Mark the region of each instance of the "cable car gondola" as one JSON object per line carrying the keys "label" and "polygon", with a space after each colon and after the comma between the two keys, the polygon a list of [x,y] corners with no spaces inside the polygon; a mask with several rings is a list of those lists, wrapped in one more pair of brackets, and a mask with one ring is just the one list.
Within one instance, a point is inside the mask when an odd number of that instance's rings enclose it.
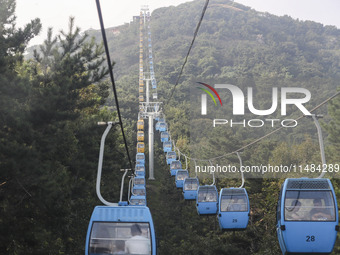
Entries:
{"label": "cable car gondola", "polygon": [[135,169],[135,174],[136,176],[140,176],[145,177],[145,168],[144,164],[136,164]]}
{"label": "cable car gondola", "polygon": [[229,230],[242,229],[246,229],[248,224],[250,211],[249,200],[247,193],[245,188],[221,188],[219,196],[219,210],[218,215],[219,225],[221,229]]}
{"label": "cable car gondola", "polygon": [[183,195],[185,200],[196,200],[197,194],[197,190],[199,185],[199,181],[198,178],[186,178],[183,183]]}
{"label": "cable car gondola", "polygon": [[169,151],[171,152],[167,152],[166,157],[167,164],[170,165],[172,161],[176,160],[177,156],[176,152],[174,151]]}
{"label": "cable car gondola", "polygon": [[146,200],[146,196],[140,195],[133,195],[130,197],[129,204],[129,205],[134,206],[146,206],[147,204]]}
{"label": "cable car gondola", "polygon": [[188,170],[178,170],[176,174],[175,179],[176,187],[179,188],[183,188],[183,184],[185,179],[188,178],[189,178],[189,174]]}
{"label": "cable car gondola", "polygon": [[144,142],[144,132],[142,131],[138,131],[137,134],[137,141],[140,142]]}
{"label": "cable car gondola", "polygon": [[133,186],[132,189],[132,194],[135,195],[142,196],[146,196],[146,191],[145,186],[144,186],[136,185],[138,186]]}
{"label": "cable car gondola", "polygon": [[172,142],[170,141],[165,141],[167,142],[163,142],[163,150],[164,152],[168,152],[172,151]]}
{"label": "cable car gondola", "polygon": [[216,214],[218,210],[218,193],[217,189],[215,185],[205,185],[203,186],[199,186],[197,190],[196,206],[198,214],[201,215],[212,214]]}
{"label": "cable car gondola", "polygon": [[137,129],[143,131],[144,129],[144,120],[143,119],[139,119],[137,122]]}
{"label": "cable car gondola", "polygon": [[145,165],[145,154],[143,153],[137,153],[136,156],[136,164],[141,164]]}
{"label": "cable car gondola", "polygon": [[157,122],[155,126],[155,130],[159,131],[160,123],[161,122]]}
{"label": "cable car gondola", "polygon": [[144,142],[137,142],[137,153],[144,153],[145,149],[145,147]]}
{"label": "cable car gondola", "polygon": [[159,131],[162,132],[167,131],[167,124],[164,122],[159,122],[156,124],[160,123],[159,126]]}
{"label": "cable car gondola", "polygon": [[[246,229],[249,219],[250,209],[249,200],[247,192],[245,188],[243,188],[245,182],[244,173],[240,170],[241,174],[242,179],[242,183],[240,187],[236,188],[221,188],[219,196],[219,210],[218,217],[219,225],[222,230],[239,230]],[[240,168],[242,170],[242,160],[239,152],[236,152],[240,162]]]}
{"label": "cable car gondola", "polygon": [[[327,172],[323,171],[317,179],[301,178],[291,178],[286,179],[282,186],[279,197],[277,209],[277,233],[280,247],[283,254],[295,253],[314,254],[328,254],[332,252],[339,229],[338,220],[338,210],[336,197],[334,189],[329,179],[322,179]],[[321,126],[320,125],[317,118],[318,116],[313,114],[312,117],[316,126],[317,130],[321,156],[322,166],[326,165]]]}
{"label": "cable car gondola", "polygon": [[[145,206],[119,206],[115,207],[109,206],[96,206],[93,212],[90,220],[86,238],[85,255],[113,254],[120,249],[123,252],[130,252],[131,243],[136,242],[134,236],[141,236],[142,243],[138,242],[138,247],[140,247],[142,254],[156,255],[156,243],[155,232],[152,217],[149,208]],[[124,253],[128,255],[132,253]]]}
{"label": "cable car gondola", "polygon": [[133,179],[133,183],[134,187],[136,187],[140,186],[145,187],[145,177],[143,176],[135,176]]}
{"label": "cable car gondola", "polygon": [[283,254],[292,253],[302,253],[306,254],[317,253],[327,254],[332,252],[336,239],[339,228],[338,223],[338,209],[334,189],[329,179],[290,178],[285,180],[281,190],[277,208],[277,233],[280,246]]}
{"label": "cable car gondola", "polygon": [[179,160],[175,160],[171,162],[170,165],[170,170],[171,176],[176,176],[176,174],[178,170],[182,170],[182,165],[180,161]]}
{"label": "cable car gondola", "polygon": [[167,142],[169,139],[169,133],[167,132],[161,132],[161,142]]}

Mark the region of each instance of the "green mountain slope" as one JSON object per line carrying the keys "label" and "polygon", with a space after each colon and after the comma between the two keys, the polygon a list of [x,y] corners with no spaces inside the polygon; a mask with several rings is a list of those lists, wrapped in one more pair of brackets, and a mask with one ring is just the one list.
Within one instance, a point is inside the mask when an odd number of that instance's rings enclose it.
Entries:
{"label": "green mountain slope", "polygon": [[[172,135],[181,151],[189,155],[193,146],[201,149],[196,156],[206,158],[222,155],[238,148],[269,132],[271,128],[256,130],[243,129],[231,130],[216,129],[211,133],[204,129],[199,137],[193,136],[194,121],[200,118],[199,109],[192,109],[192,98],[190,94],[198,81],[214,84],[235,84],[245,91],[247,87],[253,87],[256,94],[256,107],[266,109],[271,106],[271,87],[299,87],[309,89],[313,98],[305,105],[309,110],[336,92],[340,79],[340,30],[314,22],[295,20],[287,16],[279,17],[266,13],[257,12],[247,7],[228,1],[211,1],[182,77],[172,99],[168,102],[169,96],[177,78],[189,46],[204,3],[204,0],[198,0],[174,7],[160,8],[152,13],[151,24],[154,62],[159,96],[159,100],[167,103],[164,108]],[[251,203],[251,215],[248,229],[243,232],[219,232],[216,217],[201,217],[197,215],[194,202],[185,202],[182,198],[181,192],[175,188],[174,181],[169,175],[160,144],[157,140],[155,152],[156,181],[148,183],[148,203],[153,213],[159,240],[159,254],[280,254],[275,229],[275,210],[278,192],[284,179],[248,179],[246,183]],[[131,23],[120,28],[120,34],[113,34],[111,29],[107,29],[111,55],[116,63],[114,67],[123,114],[131,130],[130,148],[135,145],[135,125],[138,107],[138,63],[139,23]],[[320,162],[315,127],[311,120],[303,120],[296,129],[282,131],[245,151],[242,156],[245,165],[305,163]],[[217,179],[217,188],[239,186],[240,180],[223,176]],[[237,165],[237,159],[233,157],[215,163],[230,163]],[[290,118],[294,118],[302,114],[295,109],[290,109]],[[206,175],[201,179],[201,183],[211,184],[211,176]],[[99,31],[91,31],[91,35],[101,38]],[[328,107],[323,107],[319,112],[326,113]],[[190,162],[191,171],[195,164]],[[231,106],[231,100],[225,104]],[[333,185],[338,186],[336,179]],[[331,118],[327,115],[326,122]]]}

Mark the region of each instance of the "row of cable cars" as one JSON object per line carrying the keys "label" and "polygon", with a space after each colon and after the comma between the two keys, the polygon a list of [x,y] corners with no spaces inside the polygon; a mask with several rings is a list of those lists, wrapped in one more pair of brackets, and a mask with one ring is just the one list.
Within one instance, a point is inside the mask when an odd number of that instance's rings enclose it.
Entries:
{"label": "row of cable cars", "polygon": [[[333,250],[339,228],[338,208],[334,189],[329,179],[315,178],[317,179],[305,178],[290,178],[285,180],[280,191],[277,209],[277,233],[280,247],[283,254],[330,254]],[[184,199],[189,200],[196,200],[196,207],[199,215],[204,215],[217,214],[219,225],[222,230],[241,230],[246,228],[248,224],[250,212],[249,199],[245,188],[222,188],[219,194],[215,185],[208,185],[200,186],[197,178],[190,178],[187,170],[182,168],[181,160],[177,160],[177,153],[173,151],[170,137],[166,129],[162,130],[158,129],[161,133],[161,140],[163,143],[163,150],[166,154],[166,161],[170,168],[170,172],[171,176],[175,176],[176,188],[182,188]],[[166,127],[166,123],[160,124],[155,125]]]}
{"label": "row of cable cars", "polygon": [[249,200],[246,190],[243,188],[222,188],[219,195],[215,185],[200,185],[198,177],[190,177],[187,169],[183,169],[181,161],[177,159],[177,155],[173,148],[171,139],[167,129],[167,125],[164,119],[160,119],[156,124],[156,130],[160,131],[161,142],[163,143],[163,152],[166,153],[166,161],[169,166],[170,164],[170,175],[175,177],[175,183],[177,188],[182,189],[184,200],[196,200],[196,207],[199,215],[206,215],[217,214],[220,228],[226,230],[245,229],[248,224],[250,211]]}
{"label": "row of cable cars", "polygon": [[[131,196],[129,200],[130,205],[142,206],[146,206],[147,204],[146,196],[145,177],[145,165],[144,142],[144,120],[140,118],[137,122],[137,147],[136,160],[135,171],[130,183],[132,182],[131,192]],[[141,149],[142,146],[142,151]]]}
{"label": "row of cable cars", "polygon": [[[110,203],[103,199],[100,193],[100,174],[97,175],[97,194],[99,198],[105,205],[95,207],[90,220],[86,238],[85,255],[121,254],[156,255],[156,239],[154,226],[152,216],[150,211],[146,204],[145,173],[145,154],[137,151],[136,158],[136,166],[134,174],[131,180],[132,184],[131,190],[132,194],[128,196],[130,201],[122,201],[122,194],[123,188],[121,188],[121,194],[119,203]],[[100,153],[100,162],[103,158],[103,153]],[[122,185],[125,176],[127,172],[126,170],[122,180]],[[101,163],[97,170],[101,172]],[[144,128],[139,127],[139,131],[142,131]],[[104,145],[102,142],[101,149]]]}

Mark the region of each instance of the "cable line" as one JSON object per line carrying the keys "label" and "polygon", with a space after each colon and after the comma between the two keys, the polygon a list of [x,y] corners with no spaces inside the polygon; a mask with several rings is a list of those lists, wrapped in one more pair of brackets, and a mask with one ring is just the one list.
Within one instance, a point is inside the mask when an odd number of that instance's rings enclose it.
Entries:
{"label": "cable line", "polygon": [[197,35],[201,24],[205,14],[207,8],[209,3],[209,0],[206,0],[205,4],[202,11],[200,19],[196,27],[193,38],[183,64],[180,71],[179,75],[173,88],[169,98],[167,101],[165,105],[167,105],[170,101],[177,86],[181,77],[188,58],[191,50],[192,48]]}
{"label": "cable line", "polygon": [[119,124],[120,124],[124,142],[127,154],[131,170],[132,169],[133,169],[131,160],[125,135],[123,125],[122,119],[121,117],[117,94],[112,67],[107,41],[102,15],[100,4],[99,0],[96,0],[97,9],[100,23],[103,40],[104,45],[108,64],[111,81],[115,99],[117,111],[119,119]]}

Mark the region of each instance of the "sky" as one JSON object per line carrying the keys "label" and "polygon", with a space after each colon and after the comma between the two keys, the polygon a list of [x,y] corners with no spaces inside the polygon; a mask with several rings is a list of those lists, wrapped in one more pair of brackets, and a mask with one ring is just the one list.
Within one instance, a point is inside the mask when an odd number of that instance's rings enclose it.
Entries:
{"label": "sky", "polygon": [[[91,28],[95,29],[99,29],[99,21],[95,0],[16,0],[17,4],[16,12],[17,18],[17,26],[21,27],[37,17],[41,19],[43,29],[39,36],[35,38],[30,42],[30,46],[42,43],[46,36],[48,27],[52,27],[55,34],[62,30],[67,31],[69,18],[71,16],[75,17],[75,25],[79,27],[84,31]],[[304,20],[312,20],[327,25],[333,25],[340,28],[340,0],[234,0],[237,2],[262,12],[268,12],[279,16],[288,15],[295,19]],[[140,9],[142,5],[148,5],[151,12],[155,9],[172,5],[176,6],[182,3],[194,0],[100,0],[105,27],[111,27],[121,25],[132,20],[132,16],[139,15]],[[211,5],[215,0],[210,0]]]}

